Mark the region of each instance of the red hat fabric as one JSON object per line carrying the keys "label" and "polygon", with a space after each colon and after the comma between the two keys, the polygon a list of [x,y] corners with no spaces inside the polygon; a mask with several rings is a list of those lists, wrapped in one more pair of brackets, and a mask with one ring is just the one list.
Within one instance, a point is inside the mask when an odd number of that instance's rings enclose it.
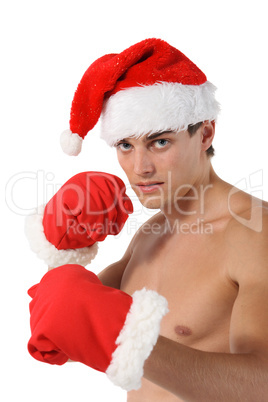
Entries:
{"label": "red hat fabric", "polygon": [[126,188],[122,180],[118,176],[103,172],[90,171],[79,173],[70,178],[56,193],[45,206],[40,206],[35,213],[27,216],[25,223],[25,233],[31,248],[48,266],[54,268],[64,264],[76,263],[85,266],[90,263],[97,253],[98,249],[98,243],[104,240],[109,235],[117,235],[122,229],[128,217],[133,211],[133,205],[126,193]]}
{"label": "red hat fabric", "polygon": [[147,39],[132,46],[118,54],[108,54],[98,59],[87,69],[80,82],[74,96],[71,109],[70,128],[62,134],[61,143],[63,150],[70,155],[76,155],[81,151],[82,141],[86,135],[96,124],[101,116],[102,121],[101,136],[110,145],[114,145],[117,141],[130,136],[138,137],[152,133],[167,130],[181,131],[187,128],[189,124],[193,124],[207,120],[216,120],[219,110],[219,105],[214,96],[216,88],[207,79],[204,73],[190,60],[178,50],[162,39]]}

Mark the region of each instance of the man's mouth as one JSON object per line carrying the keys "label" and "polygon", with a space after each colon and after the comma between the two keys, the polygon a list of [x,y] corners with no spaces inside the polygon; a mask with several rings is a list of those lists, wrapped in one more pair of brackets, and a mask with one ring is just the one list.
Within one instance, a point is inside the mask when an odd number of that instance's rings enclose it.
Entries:
{"label": "man's mouth", "polygon": [[134,186],[137,188],[142,192],[145,193],[149,193],[157,190],[165,183],[163,182],[142,182],[138,183]]}

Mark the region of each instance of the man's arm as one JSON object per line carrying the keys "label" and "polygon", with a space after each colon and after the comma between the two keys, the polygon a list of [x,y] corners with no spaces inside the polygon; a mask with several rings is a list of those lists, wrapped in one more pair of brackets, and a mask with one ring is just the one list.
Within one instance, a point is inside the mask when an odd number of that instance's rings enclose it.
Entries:
{"label": "man's arm", "polygon": [[133,249],[135,248],[135,244],[139,236],[142,231],[142,227],[137,230],[137,231],[131,240],[122,258],[118,261],[110,265],[103,270],[98,274],[98,277],[101,281],[103,285],[115,288],[120,290],[122,277],[125,269],[127,265],[130,260],[133,253]]}
{"label": "man's arm", "polygon": [[121,281],[124,271],[129,260],[130,256],[129,256],[125,254],[122,259],[110,265],[98,274],[98,278],[99,278],[103,285],[111,287],[118,289],[120,289]]}
{"label": "man's arm", "polygon": [[123,256],[120,260],[110,265],[103,270],[98,274],[98,278],[99,278],[103,285],[111,287],[118,289],[120,289],[122,277],[125,269],[132,255],[136,237],[137,237],[138,231],[133,237],[127,248],[124,255]]}
{"label": "man's arm", "polygon": [[257,353],[233,354],[222,354],[199,351],[177,343],[169,339],[160,336],[156,345],[148,360],[145,362],[144,371],[144,377],[177,396],[188,402],[239,402],[237,401],[250,402],[256,401],[261,402],[267,402],[268,390],[268,361],[267,352],[262,355]]}
{"label": "man's arm", "polygon": [[159,337],[158,341],[144,368],[144,374],[146,378],[186,401],[199,402],[223,402],[252,401],[265,402],[268,398],[268,268],[267,227],[261,234],[249,230],[241,229],[241,233],[234,233],[234,243],[230,243],[230,265],[235,268],[230,270],[231,279],[239,285],[239,292],[233,308],[230,326],[230,354],[204,352],[190,348],[163,337]]}

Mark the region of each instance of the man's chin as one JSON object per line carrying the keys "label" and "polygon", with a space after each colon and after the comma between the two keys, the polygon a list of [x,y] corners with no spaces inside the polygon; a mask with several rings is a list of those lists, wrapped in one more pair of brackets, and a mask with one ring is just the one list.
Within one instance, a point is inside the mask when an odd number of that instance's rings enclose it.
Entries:
{"label": "man's chin", "polygon": [[149,209],[161,209],[162,206],[160,200],[153,199],[147,198],[139,198],[140,203],[145,207]]}

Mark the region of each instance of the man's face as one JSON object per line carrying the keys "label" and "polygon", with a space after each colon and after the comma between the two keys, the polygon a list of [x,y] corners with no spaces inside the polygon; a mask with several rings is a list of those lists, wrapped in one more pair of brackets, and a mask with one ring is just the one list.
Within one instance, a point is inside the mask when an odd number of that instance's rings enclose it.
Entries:
{"label": "man's face", "polygon": [[130,137],[118,142],[116,146],[119,163],[126,174],[132,187],[142,204],[148,208],[171,211],[180,198],[189,194],[193,195],[191,190],[201,177],[201,160],[205,153],[201,151],[201,135],[198,130],[192,138],[187,131],[175,132],[168,131],[141,137],[137,139]]}

